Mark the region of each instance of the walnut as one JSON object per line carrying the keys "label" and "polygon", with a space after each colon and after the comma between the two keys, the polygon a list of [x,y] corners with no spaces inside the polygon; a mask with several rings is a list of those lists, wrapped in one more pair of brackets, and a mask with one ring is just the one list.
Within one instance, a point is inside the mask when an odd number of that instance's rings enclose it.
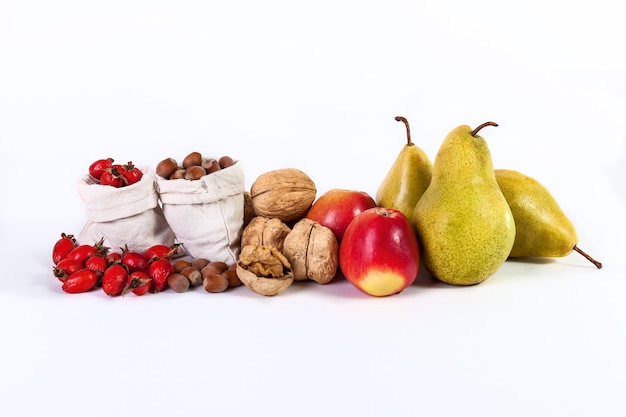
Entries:
{"label": "walnut", "polygon": [[275,248],[267,246],[257,245],[247,245],[242,248],[236,270],[237,275],[243,284],[252,290],[262,295],[270,296],[279,294],[289,287],[293,283],[294,279],[289,262],[285,256]]}
{"label": "walnut", "polygon": [[253,207],[256,214],[271,218],[277,218],[284,222],[294,221],[304,217],[315,199],[317,190],[315,184],[307,174],[295,168],[286,168],[267,172],[259,176],[252,185],[250,191]]}
{"label": "walnut", "polygon": [[243,230],[241,241],[241,247],[249,245],[260,245],[273,247],[282,253],[283,247],[283,242],[286,236],[290,233],[291,229],[279,219],[275,218],[268,218],[261,216],[255,216]]}
{"label": "walnut", "polygon": [[300,280],[310,279],[320,284],[325,284],[331,281],[336,274],[338,266],[339,250],[339,245],[335,236],[331,229],[307,218],[303,218],[295,224],[292,230],[285,239],[283,251],[292,266],[295,281]]}
{"label": "walnut", "polygon": [[243,194],[244,200],[244,208],[243,212],[244,214],[243,227],[245,228],[251,221],[256,215],[253,208],[252,203],[250,192],[246,191],[245,190]]}

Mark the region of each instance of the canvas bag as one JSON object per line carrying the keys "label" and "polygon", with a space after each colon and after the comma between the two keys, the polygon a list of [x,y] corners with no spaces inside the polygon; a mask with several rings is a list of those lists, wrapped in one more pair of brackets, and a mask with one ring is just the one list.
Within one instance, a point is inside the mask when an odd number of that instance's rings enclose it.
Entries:
{"label": "canvas bag", "polygon": [[237,262],[240,249],[240,243],[243,227],[243,218],[245,182],[244,170],[240,160],[233,165],[206,175],[196,180],[179,179],[175,180],[165,179],[157,176],[157,187],[165,218],[175,234],[177,242],[181,244],[184,252],[193,257],[233,264]]}
{"label": "canvas bag", "polygon": [[78,193],[85,206],[87,221],[77,238],[77,244],[93,244],[104,237],[104,245],[116,253],[127,246],[130,251],[143,252],[151,246],[157,244],[172,246],[175,242],[175,234],[167,223],[160,206],[154,176],[146,169],[141,169],[144,174],[141,180],[134,184],[118,188],[106,185],[100,185],[89,175],[84,176],[78,183]]}

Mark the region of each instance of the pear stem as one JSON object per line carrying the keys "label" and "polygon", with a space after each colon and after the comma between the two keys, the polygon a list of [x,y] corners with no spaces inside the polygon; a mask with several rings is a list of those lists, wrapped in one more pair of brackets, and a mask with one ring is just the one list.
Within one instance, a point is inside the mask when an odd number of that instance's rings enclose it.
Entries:
{"label": "pear stem", "polygon": [[575,245],[572,249],[580,254],[592,263],[599,269],[601,269],[603,265],[602,264],[601,262],[597,261],[590,256]]}
{"label": "pear stem", "polygon": [[407,119],[404,117],[400,116],[396,116],[395,119],[396,121],[400,121],[404,123],[406,127],[407,137],[407,145],[411,145],[413,144],[411,140],[409,123]]}
{"label": "pear stem", "polygon": [[476,137],[479,131],[483,128],[487,126],[493,126],[497,127],[498,125],[498,124],[494,122],[489,121],[480,125],[474,129],[471,133],[472,137]]}

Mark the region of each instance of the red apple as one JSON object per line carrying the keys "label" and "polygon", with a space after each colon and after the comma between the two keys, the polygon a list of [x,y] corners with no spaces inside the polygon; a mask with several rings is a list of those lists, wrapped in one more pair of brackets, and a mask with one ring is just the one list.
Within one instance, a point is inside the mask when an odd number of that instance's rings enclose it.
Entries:
{"label": "red apple", "polygon": [[340,189],[331,189],[320,196],[313,204],[307,213],[306,217],[321,224],[331,229],[340,243],[349,224],[357,215],[366,210],[377,206],[375,200],[369,195],[363,191]]}
{"label": "red apple", "polygon": [[374,296],[387,296],[401,292],[415,281],[419,270],[421,252],[416,234],[410,222],[402,212],[390,208],[377,207],[368,209],[357,215],[347,228],[340,246],[339,261],[344,275],[348,281],[367,294]]}

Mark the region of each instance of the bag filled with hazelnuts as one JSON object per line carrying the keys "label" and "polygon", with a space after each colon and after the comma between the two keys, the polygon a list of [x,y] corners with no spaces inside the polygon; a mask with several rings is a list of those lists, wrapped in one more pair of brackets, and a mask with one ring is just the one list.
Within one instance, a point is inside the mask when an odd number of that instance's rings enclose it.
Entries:
{"label": "bag filled with hazelnuts", "polygon": [[179,165],[174,158],[168,158],[160,162],[156,168],[157,187],[166,220],[176,235],[177,243],[181,244],[183,252],[195,258],[202,258],[231,264],[236,263],[239,253],[244,217],[244,204],[245,178],[242,163],[226,156],[217,159],[205,158],[198,152],[191,152]]}
{"label": "bag filled with hazelnuts", "polygon": [[96,242],[103,238],[103,245],[114,250],[127,247],[131,251],[143,252],[151,246],[157,244],[172,245],[176,242],[174,233],[167,223],[159,203],[154,173],[147,168],[142,168],[140,179],[132,183],[123,182],[120,175],[118,183],[106,183],[90,175],[81,178],[78,185],[78,193],[84,204],[87,220],[76,240],[78,244]]}

